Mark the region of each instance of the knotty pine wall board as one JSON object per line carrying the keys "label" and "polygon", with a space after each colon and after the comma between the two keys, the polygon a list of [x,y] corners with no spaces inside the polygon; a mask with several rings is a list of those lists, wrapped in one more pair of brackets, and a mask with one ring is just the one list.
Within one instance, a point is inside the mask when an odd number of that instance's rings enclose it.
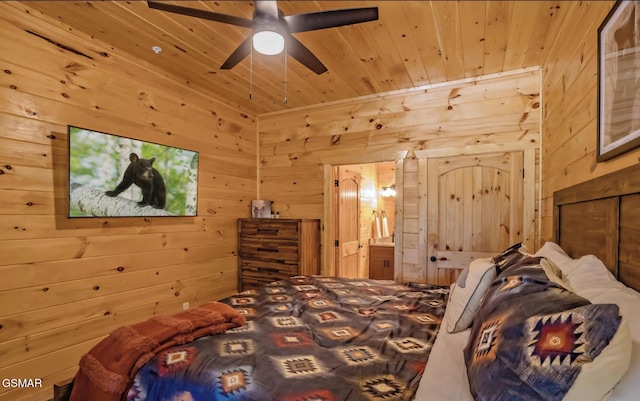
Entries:
{"label": "knotty pine wall board", "polygon": [[598,83],[597,56],[597,30],[614,3],[612,0],[601,2],[567,2],[567,22],[558,30],[558,39],[549,50],[548,56],[542,70],[543,107],[542,124],[542,202],[541,209],[542,241],[553,240],[553,192],[632,165],[640,162],[640,148],[603,163],[596,163],[597,129],[597,87]]}
{"label": "knotty pine wall board", "polygon": [[[197,91],[136,58],[67,27],[61,22],[29,9],[27,5],[7,2],[0,4],[0,136],[0,277],[0,377],[43,378],[43,389],[0,389],[0,401],[51,399],[53,383],[73,377],[81,355],[115,328],[147,319],[155,314],[179,312],[184,301],[193,306],[237,292],[237,219],[250,215],[250,201],[256,197],[257,177],[256,116]],[[199,151],[199,193],[197,217],[161,218],[67,218],[67,124],[192,150]]]}

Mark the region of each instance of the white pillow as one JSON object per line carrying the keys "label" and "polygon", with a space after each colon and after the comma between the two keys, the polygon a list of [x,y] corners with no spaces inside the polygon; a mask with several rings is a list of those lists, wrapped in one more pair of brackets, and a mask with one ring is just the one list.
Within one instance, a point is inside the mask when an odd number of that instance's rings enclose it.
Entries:
{"label": "white pillow", "polygon": [[568,278],[570,284],[576,293],[594,303],[616,303],[620,308],[620,313],[628,324],[632,341],[631,362],[629,369],[611,393],[611,399],[618,401],[638,401],[638,384],[640,380],[640,294],[616,280],[605,266],[603,262],[591,254],[574,260],[577,267]]}
{"label": "white pillow", "polygon": [[449,317],[447,324],[447,332],[452,333],[459,332],[470,327],[484,295],[494,279],[497,277],[495,265],[490,258],[479,258],[473,260],[461,275],[455,285],[452,285],[447,308],[447,314]]}
{"label": "white pillow", "polygon": [[561,286],[570,290],[571,289],[567,282],[563,278],[564,276],[562,272],[550,259],[546,258],[542,258],[540,261],[540,265],[549,280]]}
{"label": "white pillow", "polygon": [[635,342],[640,343],[640,294],[634,290],[617,281],[605,266],[602,261],[592,255],[587,255],[575,260],[576,266],[575,271],[567,277],[570,285],[576,294],[587,299],[592,303],[615,303],[620,307],[621,315],[627,319],[631,332],[631,336]]}
{"label": "white pillow", "polygon": [[572,386],[564,396],[563,401],[576,401],[601,400],[612,390],[625,374],[628,370],[630,364],[632,351],[632,342],[630,338],[630,333],[626,321],[623,317],[617,332],[609,343],[595,359],[582,365],[580,372]]}
{"label": "white pillow", "polygon": [[547,258],[561,270],[563,274],[563,277],[565,277],[571,273],[576,269],[576,261],[567,255],[565,251],[557,244],[553,242],[546,242],[533,256],[541,256]]}
{"label": "white pillow", "polygon": [[564,278],[575,293],[587,299],[592,303],[616,303],[620,308],[620,313],[628,327],[632,341],[631,362],[628,370],[617,385],[613,388],[610,399],[618,401],[637,401],[638,384],[640,380],[640,294],[632,289],[625,286],[614,278],[602,261],[592,255],[583,256],[579,259],[572,259],[556,244],[548,241],[535,255],[547,257],[560,268],[564,274]]}

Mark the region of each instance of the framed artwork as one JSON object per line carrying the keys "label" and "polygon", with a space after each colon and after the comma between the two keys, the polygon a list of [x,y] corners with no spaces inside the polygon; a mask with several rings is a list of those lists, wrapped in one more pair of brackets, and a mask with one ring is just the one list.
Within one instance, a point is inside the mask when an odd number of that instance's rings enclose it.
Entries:
{"label": "framed artwork", "polygon": [[268,200],[252,200],[252,218],[271,218],[271,209],[272,201]]}
{"label": "framed artwork", "polygon": [[80,217],[197,216],[198,182],[198,170],[199,156],[198,152],[177,148],[73,126],[68,126],[68,217]]}
{"label": "framed artwork", "polygon": [[598,163],[607,160],[640,146],[640,1],[624,1],[618,0],[598,29],[598,115],[597,158]]}

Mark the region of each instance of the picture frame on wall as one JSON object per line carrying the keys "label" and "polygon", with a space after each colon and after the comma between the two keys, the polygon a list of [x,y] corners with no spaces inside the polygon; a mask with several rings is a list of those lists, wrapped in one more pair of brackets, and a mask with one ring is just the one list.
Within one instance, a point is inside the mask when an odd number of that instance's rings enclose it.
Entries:
{"label": "picture frame on wall", "polygon": [[597,162],[603,162],[640,146],[640,1],[624,1],[618,0],[614,5],[598,29],[598,119],[597,142]]}

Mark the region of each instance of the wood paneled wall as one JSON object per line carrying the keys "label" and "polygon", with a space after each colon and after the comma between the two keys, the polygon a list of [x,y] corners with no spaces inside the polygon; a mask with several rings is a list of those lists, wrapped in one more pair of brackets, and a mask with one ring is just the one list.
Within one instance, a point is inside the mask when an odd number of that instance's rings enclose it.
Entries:
{"label": "wood paneled wall", "polygon": [[[226,296],[237,291],[237,217],[248,217],[250,200],[256,197],[256,119],[195,91],[127,55],[18,4],[3,2],[0,8],[0,224],[0,378],[42,378],[44,388],[16,389],[0,387],[0,401],[51,399],[53,384],[74,375],[80,356],[104,336],[121,325],[140,321],[158,313],[172,313],[181,310],[184,301],[194,305]],[[168,218],[66,219],[67,152],[66,124],[75,125],[135,138],[200,151],[198,218]]]}
{"label": "wood paneled wall", "polygon": [[[330,178],[326,175],[330,165],[349,164],[400,160],[406,157],[413,158],[414,151],[425,151],[430,157],[451,156],[452,152],[463,154],[470,152],[493,152],[528,146],[538,146],[540,129],[540,78],[538,69],[449,83],[445,85],[368,97],[259,116],[260,190],[262,198],[275,200],[286,217],[322,218],[326,215],[324,197]],[[325,248],[324,273],[332,273],[331,261]],[[413,227],[412,222],[405,220],[404,224],[410,231]]]}
{"label": "wood paneled wall", "polygon": [[553,236],[553,192],[640,162],[640,150],[636,150],[603,163],[596,163],[597,131],[597,29],[614,3],[612,0],[602,2],[567,2],[567,17],[543,67],[543,82],[542,189],[543,203],[542,212],[543,240],[551,240]]}

